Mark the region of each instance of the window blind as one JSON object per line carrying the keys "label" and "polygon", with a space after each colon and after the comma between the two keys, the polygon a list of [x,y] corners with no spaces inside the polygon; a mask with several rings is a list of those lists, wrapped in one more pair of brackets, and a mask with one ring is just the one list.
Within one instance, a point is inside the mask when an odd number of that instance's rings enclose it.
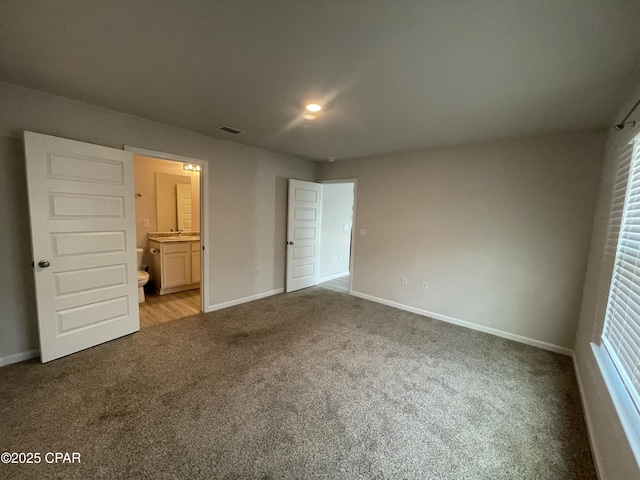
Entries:
{"label": "window blind", "polygon": [[617,154],[616,163],[617,164],[612,196],[607,235],[604,252],[605,259],[612,263],[614,260],[618,242],[625,198],[627,190],[629,171],[632,157],[634,142],[625,142],[619,149]]}
{"label": "window blind", "polygon": [[[608,249],[611,253],[613,238],[617,237],[615,253],[615,260],[609,294],[602,337],[602,342],[613,362],[638,412],[640,412],[640,147],[640,142],[636,141],[627,150],[623,149],[621,153],[627,154],[630,161],[628,167],[623,163],[618,169],[620,175],[616,177],[609,228],[609,234],[605,248],[605,257]],[[626,162],[626,155],[621,161]],[[620,227],[615,226],[616,221]]]}
{"label": "window blind", "polygon": [[608,302],[611,282],[615,261],[615,256],[617,248],[623,211],[627,188],[629,171],[633,150],[633,142],[627,137],[615,151],[614,164],[615,169],[609,197],[609,208],[607,212],[607,230],[602,253],[595,310],[595,319],[602,319],[605,315]]}

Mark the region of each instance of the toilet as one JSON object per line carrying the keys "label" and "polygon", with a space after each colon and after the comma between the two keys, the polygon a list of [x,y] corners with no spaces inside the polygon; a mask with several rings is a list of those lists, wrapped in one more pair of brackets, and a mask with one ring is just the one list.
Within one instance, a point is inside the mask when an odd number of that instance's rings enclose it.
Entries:
{"label": "toilet", "polygon": [[138,289],[139,303],[145,302],[144,286],[149,280],[149,273],[143,270],[142,269],[142,263],[144,250],[141,248],[137,248],[137,269]]}

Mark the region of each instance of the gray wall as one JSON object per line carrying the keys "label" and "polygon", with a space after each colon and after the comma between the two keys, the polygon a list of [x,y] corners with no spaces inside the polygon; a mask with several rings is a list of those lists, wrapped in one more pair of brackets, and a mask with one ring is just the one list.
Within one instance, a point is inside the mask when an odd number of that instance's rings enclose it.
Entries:
{"label": "gray wall", "polygon": [[[609,212],[613,190],[613,182],[616,166],[616,152],[622,144],[629,141],[631,137],[640,133],[640,125],[634,129],[629,124],[622,132],[611,131],[608,139],[607,154],[604,166],[593,233],[575,346],[574,360],[592,443],[592,448],[601,476],[601,480],[630,480],[640,478],[640,469],[633,455],[590,346],[591,342],[600,343],[600,334],[604,321],[605,305],[598,302],[598,295],[608,293],[612,269],[612,265],[604,261],[603,255],[609,220]],[[640,96],[640,83],[635,92],[629,96],[628,100],[615,117],[617,121],[623,118]],[[640,120],[640,112],[636,112],[630,120]]]}
{"label": "gray wall", "polygon": [[[349,273],[352,215],[354,199],[354,183],[329,183],[323,185],[320,254],[319,272],[320,280],[339,274]],[[349,225],[349,229],[345,230],[343,225]]]}
{"label": "gray wall", "polygon": [[3,235],[0,275],[0,360],[6,356],[29,351],[37,348],[36,310],[35,306],[30,231],[28,220],[27,192],[22,140],[14,138],[0,138],[0,219]]}
{"label": "gray wall", "polygon": [[[0,193],[0,216],[4,231],[3,267],[0,272],[2,306],[0,310],[0,360],[37,348],[29,233],[21,135],[24,130],[28,130],[116,148],[129,145],[207,160],[209,164],[209,237],[211,246],[209,272],[210,303],[214,305],[284,288],[287,182],[289,177],[315,181],[316,165],[312,162],[205,136],[186,130],[6,83],[0,81],[0,122],[2,186]],[[262,276],[256,276],[256,267],[262,268]]]}
{"label": "gray wall", "polygon": [[[319,170],[319,179],[357,178],[356,233],[354,250],[353,289],[357,292],[428,312],[534,340],[533,344],[549,344],[567,349],[573,347],[601,165],[604,154],[604,135],[591,132],[488,143],[325,163]],[[401,276],[410,279],[407,287],[401,286]],[[422,290],[422,281],[429,281],[429,290]],[[362,228],[368,229],[366,238],[358,234]]]}

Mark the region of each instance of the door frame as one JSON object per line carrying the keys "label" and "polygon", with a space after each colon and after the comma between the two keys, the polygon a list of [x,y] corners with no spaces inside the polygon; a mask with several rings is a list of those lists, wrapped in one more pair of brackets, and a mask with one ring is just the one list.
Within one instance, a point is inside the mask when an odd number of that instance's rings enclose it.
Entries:
{"label": "door frame", "polygon": [[355,262],[354,263],[355,253],[355,240],[356,224],[357,202],[357,178],[344,178],[342,179],[333,179],[319,180],[318,183],[325,184],[338,184],[353,183],[354,187],[353,213],[351,233],[351,246],[349,266],[349,294],[352,294],[353,290],[353,285]]}
{"label": "door frame", "polygon": [[200,290],[201,308],[201,312],[206,312],[209,304],[209,289],[205,287],[209,284],[209,269],[205,267],[209,265],[209,254],[210,250],[209,239],[209,195],[208,164],[207,160],[200,159],[127,145],[123,145],[123,150],[128,151],[136,155],[141,155],[166,160],[183,163],[199,164],[201,168],[200,175],[200,215],[201,269]]}

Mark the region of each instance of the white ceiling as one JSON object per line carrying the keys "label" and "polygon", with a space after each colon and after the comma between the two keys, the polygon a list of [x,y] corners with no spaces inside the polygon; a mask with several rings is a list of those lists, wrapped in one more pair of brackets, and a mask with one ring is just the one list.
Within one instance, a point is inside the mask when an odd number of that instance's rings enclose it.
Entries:
{"label": "white ceiling", "polygon": [[[0,79],[211,135],[301,157],[314,159],[343,158],[490,139],[610,126],[640,57],[640,0],[321,0],[232,0],[226,1],[164,0],[0,0]],[[303,106],[312,99],[326,106],[316,121],[300,120]],[[224,124],[247,132],[235,138],[216,129]]]}

